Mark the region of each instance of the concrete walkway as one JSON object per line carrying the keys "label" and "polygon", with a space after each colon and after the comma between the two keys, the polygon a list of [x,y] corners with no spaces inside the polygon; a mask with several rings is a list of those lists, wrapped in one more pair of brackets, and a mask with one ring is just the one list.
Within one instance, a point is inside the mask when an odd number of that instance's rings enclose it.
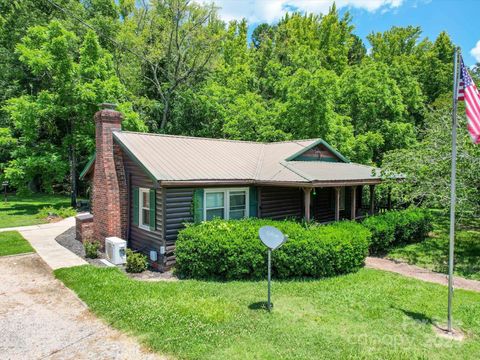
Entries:
{"label": "concrete walkway", "polygon": [[[381,270],[397,273],[401,275],[418,279],[424,281],[448,286],[448,277],[444,274],[434,272],[414,265],[410,265],[403,262],[399,262],[383,258],[371,257],[367,257],[366,262],[366,267]],[[480,281],[466,279],[458,276],[454,276],[454,288],[480,292]]]}
{"label": "concrete walkway", "polygon": [[37,254],[29,254],[6,257],[0,257],[0,358],[16,360],[29,359],[119,359],[155,360],[161,358],[144,348],[133,338],[113,329],[94,316],[78,298],[58,280],[54,278],[49,268]]}
{"label": "concrete walkway", "polygon": [[71,217],[58,222],[39,225],[0,229],[1,232],[8,231],[19,231],[24,238],[28,241],[49,267],[53,270],[61,268],[88,264],[87,262],[78,256],[62,246],[55,240],[56,237],[75,225],[75,217]]}

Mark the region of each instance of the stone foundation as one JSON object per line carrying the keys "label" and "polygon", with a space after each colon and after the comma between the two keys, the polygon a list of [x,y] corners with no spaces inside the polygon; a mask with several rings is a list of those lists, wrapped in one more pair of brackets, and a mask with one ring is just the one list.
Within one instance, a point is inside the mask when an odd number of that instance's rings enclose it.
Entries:
{"label": "stone foundation", "polygon": [[89,213],[76,216],[76,239],[82,243],[86,240],[94,240],[94,228],[93,215]]}

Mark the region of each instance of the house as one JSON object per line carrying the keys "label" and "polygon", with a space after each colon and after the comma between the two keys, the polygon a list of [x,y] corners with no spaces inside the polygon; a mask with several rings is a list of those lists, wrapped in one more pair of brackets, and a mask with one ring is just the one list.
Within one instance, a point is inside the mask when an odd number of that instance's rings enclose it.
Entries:
{"label": "house", "polygon": [[[127,239],[130,247],[148,254],[153,250],[158,253],[158,260],[152,264],[163,270],[175,263],[174,249],[178,232],[187,222],[198,222],[214,218],[237,219],[245,217],[254,217],[278,219],[293,218],[325,222],[343,219],[355,219],[363,215],[362,194],[367,184],[370,192],[369,212],[374,210],[373,196],[375,185],[381,182],[379,169],[350,162],[323,140],[317,139],[268,143],[129,132],[121,130],[122,115],[107,104],[95,114],[96,132],[96,154],[83,171],[80,178],[91,179],[93,188],[92,195],[93,222],[89,216],[94,238],[103,241],[105,237],[116,236]],[[84,220],[80,219],[77,226],[82,228]]]}

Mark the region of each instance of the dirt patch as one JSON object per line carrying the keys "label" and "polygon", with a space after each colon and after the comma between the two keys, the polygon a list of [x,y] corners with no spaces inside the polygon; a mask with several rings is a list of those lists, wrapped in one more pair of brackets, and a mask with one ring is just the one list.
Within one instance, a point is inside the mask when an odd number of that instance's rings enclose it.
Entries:
{"label": "dirt patch", "polygon": [[465,340],[465,334],[459,329],[454,329],[450,332],[449,333],[446,326],[433,326],[434,331],[438,336],[443,338],[457,341],[461,341]]}
{"label": "dirt patch", "polygon": [[47,266],[36,253],[14,257],[0,258],[0,357],[7,359],[38,359],[42,358],[57,359],[160,359],[157,355],[140,346],[133,338],[111,328],[93,315],[77,297],[59,281],[54,278]]}

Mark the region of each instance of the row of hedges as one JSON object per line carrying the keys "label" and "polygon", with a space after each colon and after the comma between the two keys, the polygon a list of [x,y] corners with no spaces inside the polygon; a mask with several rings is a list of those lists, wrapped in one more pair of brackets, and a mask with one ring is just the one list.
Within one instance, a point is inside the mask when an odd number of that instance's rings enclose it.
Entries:
{"label": "row of hedges", "polygon": [[288,236],[288,241],[280,248],[273,252],[272,272],[275,277],[282,279],[300,277],[309,277],[318,278],[348,273],[358,270],[363,264],[368,252],[376,253],[384,251],[394,245],[401,243],[410,243],[423,240],[431,228],[431,216],[421,209],[410,209],[391,212],[367,218],[362,224],[348,221],[320,226],[305,226],[293,221],[276,221],[264,219],[222,220],[215,220],[195,225],[189,225],[180,232],[176,244],[176,270],[180,276],[198,278],[211,278],[227,280],[236,279],[257,279],[266,277],[267,250],[259,239],[258,230],[264,225],[272,225],[278,228]]}
{"label": "row of hedges", "polygon": [[370,217],[364,220],[362,224],[372,233],[370,249],[370,253],[380,253],[385,252],[396,245],[414,243],[424,240],[427,235],[432,229],[432,218],[429,211],[415,208],[399,211],[393,211]]}
{"label": "row of hedges", "polygon": [[314,226],[307,228],[293,221],[276,221],[252,218],[241,220],[216,220],[188,226],[180,232],[176,244],[176,269],[179,275],[185,277],[226,279],[256,279],[265,277],[267,269],[267,252],[265,246],[259,241],[258,229],[266,224],[275,226],[288,236],[288,241],[280,248],[272,253],[272,273],[277,278],[308,277],[326,277],[355,271],[362,266],[367,255],[370,241],[370,232],[360,224],[349,222],[342,222],[325,226]]}

